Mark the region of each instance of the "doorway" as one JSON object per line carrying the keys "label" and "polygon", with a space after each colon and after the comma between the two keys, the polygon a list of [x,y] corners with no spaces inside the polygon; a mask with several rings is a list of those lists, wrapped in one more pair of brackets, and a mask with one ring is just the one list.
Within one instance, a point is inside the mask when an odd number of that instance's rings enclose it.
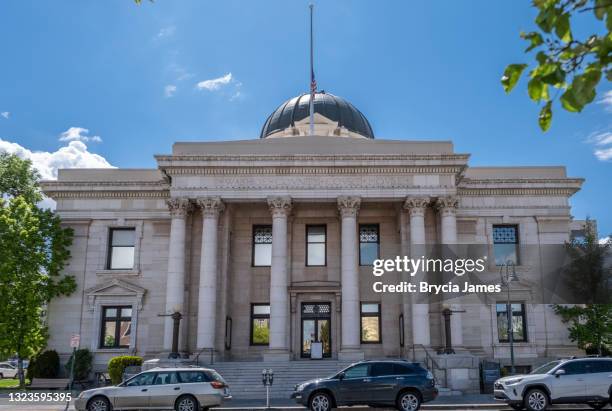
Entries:
{"label": "doorway", "polygon": [[331,357],[331,303],[326,302],[322,303],[318,302],[314,303],[308,302],[303,302],[301,308],[301,334],[302,338],[301,347],[301,358],[309,358],[311,355],[311,346],[312,342],[318,342],[322,343],[322,356],[325,358]]}

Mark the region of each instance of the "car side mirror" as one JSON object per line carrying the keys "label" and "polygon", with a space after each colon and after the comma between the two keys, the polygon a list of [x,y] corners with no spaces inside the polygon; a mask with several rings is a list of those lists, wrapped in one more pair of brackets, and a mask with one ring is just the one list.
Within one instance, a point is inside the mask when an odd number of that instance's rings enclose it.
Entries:
{"label": "car side mirror", "polygon": [[344,372],[340,372],[338,375],[338,378],[339,380],[343,380],[345,378],[345,374]]}
{"label": "car side mirror", "polygon": [[563,369],[559,369],[555,371],[554,375],[558,378],[562,375],[566,374],[565,370]]}

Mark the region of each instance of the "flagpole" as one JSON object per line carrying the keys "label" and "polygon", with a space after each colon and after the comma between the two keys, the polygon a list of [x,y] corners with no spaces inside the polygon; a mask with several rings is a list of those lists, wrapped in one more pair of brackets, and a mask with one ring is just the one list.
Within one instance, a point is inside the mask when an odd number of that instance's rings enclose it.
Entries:
{"label": "flagpole", "polygon": [[310,90],[310,100],[309,104],[310,124],[310,135],[314,135],[314,101],[316,90],[316,84],[314,72],[314,64],[313,41],[313,14],[314,4],[309,4],[310,12],[310,69],[311,73]]}

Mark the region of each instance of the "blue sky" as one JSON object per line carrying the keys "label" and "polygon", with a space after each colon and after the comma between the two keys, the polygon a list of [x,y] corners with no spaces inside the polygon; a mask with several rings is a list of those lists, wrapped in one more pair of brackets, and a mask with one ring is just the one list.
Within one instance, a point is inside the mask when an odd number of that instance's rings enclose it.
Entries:
{"label": "blue sky", "polygon": [[[308,1],[179,1],[159,0],[137,6],[128,0],[84,1],[54,1],[17,0],[0,2],[0,36],[3,40],[0,73],[0,143],[28,153],[38,151],[37,158],[51,170],[58,165],[83,166],[112,164],[121,167],[155,167],[153,154],[170,152],[174,141],[257,138],[266,116],[282,101],[308,89]],[[597,218],[601,235],[612,233],[611,198],[612,160],[600,160],[593,152],[611,147],[594,143],[612,135],[611,104],[595,103],[579,115],[567,113],[557,107],[551,131],[542,135],[536,123],[539,108],[528,100],[523,81],[511,95],[505,95],[498,82],[505,64],[526,61],[520,30],[532,30],[535,13],[527,1],[395,1],[316,1],[316,70],[319,87],[350,100],[368,117],[378,138],[454,141],[456,152],[471,153],[471,165],[566,165],[570,176],[586,178],[583,189],[571,200],[576,218]],[[577,35],[597,30],[589,17],[576,21]],[[602,84],[598,100],[602,100],[610,85]]]}

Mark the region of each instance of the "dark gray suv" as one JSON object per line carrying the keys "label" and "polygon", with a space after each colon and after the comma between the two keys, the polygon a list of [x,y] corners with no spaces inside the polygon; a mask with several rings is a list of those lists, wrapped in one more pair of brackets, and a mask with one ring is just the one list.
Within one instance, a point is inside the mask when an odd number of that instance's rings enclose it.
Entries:
{"label": "dark gray suv", "polygon": [[401,360],[387,360],[383,361],[364,361],[353,364],[334,375],[329,377],[304,382],[295,386],[294,391],[291,397],[301,404],[306,406],[313,411],[328,411],[338,406],[349,405],[393,406],[402,411],[416,411],[422,403],[435,399],[438,393],[433,376],[430,372],[417,363],[413,363]]}

